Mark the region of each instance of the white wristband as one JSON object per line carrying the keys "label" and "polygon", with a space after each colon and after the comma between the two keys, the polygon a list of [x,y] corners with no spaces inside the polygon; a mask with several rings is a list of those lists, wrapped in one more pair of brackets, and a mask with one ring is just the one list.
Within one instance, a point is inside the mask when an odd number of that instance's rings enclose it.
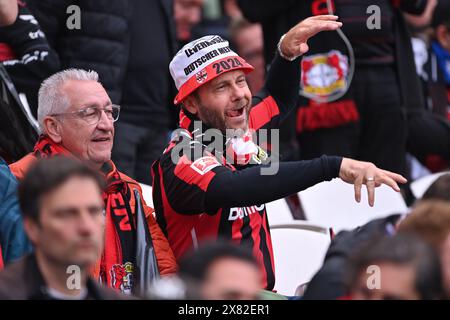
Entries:
{"label": "white wristband", "polygon": [[293,61],[299,57],[300,55],[292,57],[288,57],[285,55],[283,53],[281,49],[281,44],[286,35],[285,33],[284,35],[282,35],[277,45],[277,50],[281,57],[289,61]]}

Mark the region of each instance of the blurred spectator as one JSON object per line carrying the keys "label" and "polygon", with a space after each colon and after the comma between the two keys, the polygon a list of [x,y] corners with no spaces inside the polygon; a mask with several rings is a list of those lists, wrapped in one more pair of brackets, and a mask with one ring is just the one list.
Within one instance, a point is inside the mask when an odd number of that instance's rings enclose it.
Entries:
{"label": "blurred spectator", "polygon": [[[297,126],[299,131],[300,151],[301,157],[307,159],[323,154],[336,154],[373,162],[378,166],[400,173],[406,173],[406,109],[422,108],[418,79],[414,72],[414,64],[409,37],[401,13],[403,11],[419,15],[424,9],[427,0],[415,1],[347,1],[335,0],[330,2],[343,23],[342,29],[348,37],[355,53],[356,65],[355,75],[350,88],[343,97],[334,102],[316,102],[310,99],[300,98],[297,119]],[[260,1],[257,7],[252,0],[237,0],[244,14],[251,21],[261,22],[263,26],[266,62],[270,61],[280,36],[299,20],[308,16],[328,13],[327,1],[321,0],[297,1]],[[312,40],[310,52],[304,56],[312,63],[318,63],[316,53],[325,59],[323,70],[333,69],[335,74],[343,73],[345,79],[340,79],[347,81],[350,54],[343,41],[335,34],[324,34]],[[367,24],[368,19],[367,8],[372,5],[378,6],[382,11],[380,27],[368,29]],[[329,74],[324,73],[321,83],[334,80]],[[333,66],[330,61],[336,60],[336,49],[339,53],[339,66]],[[323,86],[331,93],[334,87]],[[309,76],[304,69],[303,77]],[[327,101],[327,94],[322,99]]]}
{"label": "blurred spectator", "polygon": [[258,298],[258,294],[262,287],[262,275],[257,262],[250,249],[219,241],[215,243],[201,245],[198,249],[187,254],[181,259],[179,272],[180,278],[184,280],[186,284],[188,298],[193,299],[222,300],[253,300]]}
{"label": "blurred spectator", "polygon": [[[98,71],[113,103],[122,105],[121,119],[116,126],[116,141],[114,145],[112,157],[120,170],[140,182],[151,184],[150,165],[162,152],[168,140],[170,128],[175,126],[172,120],[174,88],[171,82],[167,66],[176,50],[175,26],[172,0],[158,0],[154,1],[142,0],[114,0],[102,1],[80,0],[75,1],[65,0],[28,0],[33,11],[48,37],[51,45],[58,52],[63,68],[78,68]],[[81,29],[68,28],[65,23],[68,18],[66,11],[70,5],[76,5],[80,7]]]}
{"label": "blurred spectator", "polygon": [[242,18],[243,16],[242,11],[241,11],[237,2],[237,0],[222,0],[223,7],[224,11],[231,19],[235,19]]}
{"label": "blurred spectator", "polygon": [[36,20],[31,14],[26,5],[25,1],[11,0],[0,0],[0,87],[1,94],[0,103],[0,155],[9,163],[17,160],[32,150],[37,138],[37,127],[36,116],[38,91],[40,83],[47,77],[59,69],[59,59],[48,43]]}
{"label": "blurred spectator", "polygon": [[89,300],[122,299],[117,292],[100,286],[87,273],[100,257],[103,246],[104,218],[104,205],[102,197],[104,181],[97,173],[77,161],[58,157],[53,159],[37,162],[24,179],[19,188],[19,195],[26,233],[33,244],[35,252],[8,266],[0,274],[0,298],[19,300]]}
{"label": "blurred spectator", "polygon": [[152,184],[150,172],[151,165],[163,151],[169,139],[169,131],[174,128],[176,122],[172,122],[171,113],[175,111],[172,100],[175,93],[175,89],[171,81],[168,66],[171,57],[177,50],[175,34],[175,25],[173,17],[173,0],[150,1],[146,0],[133,0],[133,14],[130,20],[130,35],[129,56],[122,88],[122,97],[120,103],[122,107],[121,118],[117,124],[112,158],[121,171],[139,181],[148,185]]}
{"label": "blurred spectator", "polygon": [[428,95],[431,99],[432,105],[430,107],[435,113],[444,117],[450,120],[450,34],[450,0],[440,0],[433,15],[432,24],[434,31],[434,36],[431,43],[429,59],[425,68],[427,70],[429,91]]}
{"label": "blurred spectator", "polygon": [[146,295],[147,299],[168,300],[192,299],[223,300],[255,299],[264,300],[288,300],[288,297],[266,290],[262,290],[262,277],[259,266],[250,249],[221,240],[201,245],[200,249],[195,249],[189,252],[182,258],[178,275],[161,278],[154,282]]}
{"label": "blurred spectator", "polygon": [[38,127],[37,122],[29,110],[25,106],[11,79],[3,65],[0,65],[0,151],[0,155],[6,162],[10,163],[18,160],[32,150],[38,136]]}
{"label": "blurred spectator", "polygon": [[[440,257],[443,275],[443,283],[447,296],[450,297],[450,201],[428,200],[420,202],[413,210],[400,224],[398,230],[399,233],[408,233],[413,234],[431,245],[436,250]],[[447,187],[447,193],[449,190]]]}
{"label": "blurred spectator", "polygon": [[438,200],[449,201],[450,203],[450,173],[448,173],[441,176],[435,180],[425,192],[422,197],[422,200]]}
{"label": "blurred spectator", "polygon": [[246,76],[249,87],[251,91],[256,93],[260,91],[264,85],[265,73],[265,66],[263,52],[263,38],[261,25],[256,23],[251,23],[243,18],[237,18],[236,20],[232,21],[230,34],[230,38],[236,49],[237,53],[256,69],[254,71]]}
{"label": "blurred spectator", "polygon": [[427,3],[425,9],[422,14],[418,15],[414,15],[406,13],[404,13],[404,14],[406,21],[414,27],[413,30],[422,30],[430,25],[435,9],[437,5],[441,0],[427,0]]}
{"label": "blurred spectator", "polygon": [[303,298],[306,300],[333,300],[347,295],[349,290],[346,278],[346,271],[348,267],[349,260],[353,253],[360,249],[361,247],[378,239],[395,234],[396,225],[402,218],[402,214],[393,214],[386,217],[373,220],[362,226],[358,227],[353,230],[341,231],[333,238],[325,256],[323,264],[307,285]]}
{"label": "blurred spectator", "polygon": [[8,26],[14,23],[17,17],[18,13],[18,5],[17,0],[3,0],[1,1],[0,2],[0,27]]}
{"label": "blurred spectator", "polygon": [[55,72],[59,69],[59,60],[54,50],[50,47],[44,34],[40,28],[38,22],[30,12],[27,5],[26,0],[0,0],[0,61],[7,71],[13,82],[18,92],[22,94],[22,101],[30,110],[34,117],[36,117],[37,107],[37,98],[40,83],[46,78]]}
{"label": "blurred spectator", "polygon": [[[450,44],[446,44],[446,38],[450,38],[450,23],[450,0],[441,0],[437,3],[430,1],[425,14],[427,17],[417,21],[408,16],[408,21],[416,33],[413,39],[413,45],[415,52],[417,73],[420,77],[424,94],[424,108],[416,111],[410,115],[408,120],[409,124],[408,151],[432,172],[442,171],[449,167],[450,159],[450,78],[446,81],[445,72],[445,53],[450,57]],[[432,27],[426,29],[427,25]]]}
{"label": "blurred spectator", "polygon": [[[348,231],[342,231],[334,237],[325,256],[324,263],[308,284],[304,295],[304,299],[335,299],[347,295],[349,290],[345,279],[345,271],[347,267],[349,259],[353,253],[366,244],[375,241],[374,239],[378,239],[396,234],[397,229],[405,218],[405,214],[395,213],[388,216],[370,221],[364,225]],[[423,196],[423,200],[430,200],[449,201],[450,190],[449,186],[450,174],[439,177],[428,189]],[[421,200],[417,203],[420,204]]]}
{"label": "blurred spectator", "polygon": [[413,236],[398,235],[390,238],[384,238],[365,247],[352,258],[349,270],[349,276],[350,298],[357,300],[429,300],[442,299],[444,295],[441,271],[438,257],[431,247]]}
{"label": "blurred spectator", "polygon": [[192,28],[200,22],[202,17],[202,7],[205,0],[174,0],[174,17],[176,25],[176,29],[177,39],[181,44],[185,44],[191,40],[191,36]]}
{"label": "blurred spectator", "polygon": [[31,251],[31,246],[24,232],[22,221],[21,213],[17,196],[17,181],[11,172],[7,164],[0,157],[0,247],[2,251],[3,262],[7,264],[22,257]]}
{"label": "blurred spectator", "polygon": [[[122,90],[126,67],[128,62],[130,35],[130,21],[133,11],[133,2],[120,0],[97,1],[81,0],[74,1],[68,0],[27,0],[27,4],[41,26],[51,47],[56,51],[61,62],[61,68],[65,69],[70,67],[88,70],[94,70],[100,74],[105,88],[114,103],[120,103],[122,95]],[[73,27],[68,28],[67,22],[70,16],[66,11],[70,5],[77,5],[80,9],[80,29]]]}
{"label": "blurred spectator", "polygon": [[[137,207],[143,206],[153,243],[159,270],[162,275],[176,273],[176,262],[167,240],[155,220],[152,209],[145,204],[139,184],[118,170],[110,158],[114,134],[114,122],[118,119],[120,107],[112,104],[110,99],[104,88],[98,81],[98,74],[93,71],[88,72],[80,69],[69,69],[55,74],[44,81],[39,92],[38,119],[42,132],[33,152],[11,165],[11,170],[18,179],[22,179],[29,166],[39,158],[48,158],[57,155],[64,155],[78,158],[100,172],[106,181],[107,187],[104,196],[106,211],[105,249],[101,260],[97,265],[94,273],[106,284],[126,292],[132,291],[134,282],[130,281],[140,263],[137,259],[137,247],[140,240],[137,236],[135,224]],[[142,198],[141,203],[136,203],[135,192]]]}
{"label": "blurred spectator", "polygon": [[[242,14],[234,1],[230,0],[225,1],[221,0],[205,0],[202,7],[200,8],[202,13],[200,21],[192,27],[189,40],[191,40],[209,35],[218,35],[227,40],[231,40],[230,32],[229,28],[233,20],[240,18]],[[180,43],[183,45],[188,42],[187,40]]]}

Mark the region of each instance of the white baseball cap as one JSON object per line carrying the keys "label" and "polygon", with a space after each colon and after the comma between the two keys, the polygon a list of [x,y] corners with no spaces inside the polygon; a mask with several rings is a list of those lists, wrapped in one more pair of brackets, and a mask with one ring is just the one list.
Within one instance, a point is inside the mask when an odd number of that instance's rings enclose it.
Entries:
{"label": "white baseball cap", "polygon": [[176,86],[179,91],[174,100],[174,104],[179,104],[190,94],[199,87],[209,81],[226,72],[239,69],[242,69],[246,74],[255,69],[243,59],[230,49],[228,41],[216,35],[209,35],[190,42],[183,47],[174,57],[169,65],[169,69]]}

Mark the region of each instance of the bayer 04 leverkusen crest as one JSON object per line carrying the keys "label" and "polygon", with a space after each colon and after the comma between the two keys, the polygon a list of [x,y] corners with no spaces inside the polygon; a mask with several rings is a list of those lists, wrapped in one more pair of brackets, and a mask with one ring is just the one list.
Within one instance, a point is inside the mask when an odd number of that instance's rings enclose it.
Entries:
{"label": "bayer 04 leverkusen crest", "polygon": [[303,57],[301,64],[301,88],[302,94],[313,99],[316,98],[327,100],[328,97],[347,90],[348,85],[347,78],[349,69],[348,66],[348,57],[336,50],[333,50],[326,53],[321,53]]}
{"label": "bayer 04 leverkusen crest", "polygon": [[198,83],[204,83],[207,79],[208,75],[206,70],[204,69],[203,68],[200,72],[196,73],[196,79]]}

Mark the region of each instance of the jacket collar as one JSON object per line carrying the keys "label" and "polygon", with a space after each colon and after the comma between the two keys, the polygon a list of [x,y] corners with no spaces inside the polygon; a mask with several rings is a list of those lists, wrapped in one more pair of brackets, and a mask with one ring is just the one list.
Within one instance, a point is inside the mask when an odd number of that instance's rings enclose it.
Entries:
{"label": "jacket collar", "polygon": [[[38,266],[35,254],[31,254],[26,256],[24,260],[25,265],[23,278],[26,283],[26,295],[28,300],[53,300],[53,298],[49,295],[46,283]],[[88,277],[86,286],[88,293],[86,298],[96,300],[103,300],[104,298],[101,292],[99,286],[92,278]]]}

